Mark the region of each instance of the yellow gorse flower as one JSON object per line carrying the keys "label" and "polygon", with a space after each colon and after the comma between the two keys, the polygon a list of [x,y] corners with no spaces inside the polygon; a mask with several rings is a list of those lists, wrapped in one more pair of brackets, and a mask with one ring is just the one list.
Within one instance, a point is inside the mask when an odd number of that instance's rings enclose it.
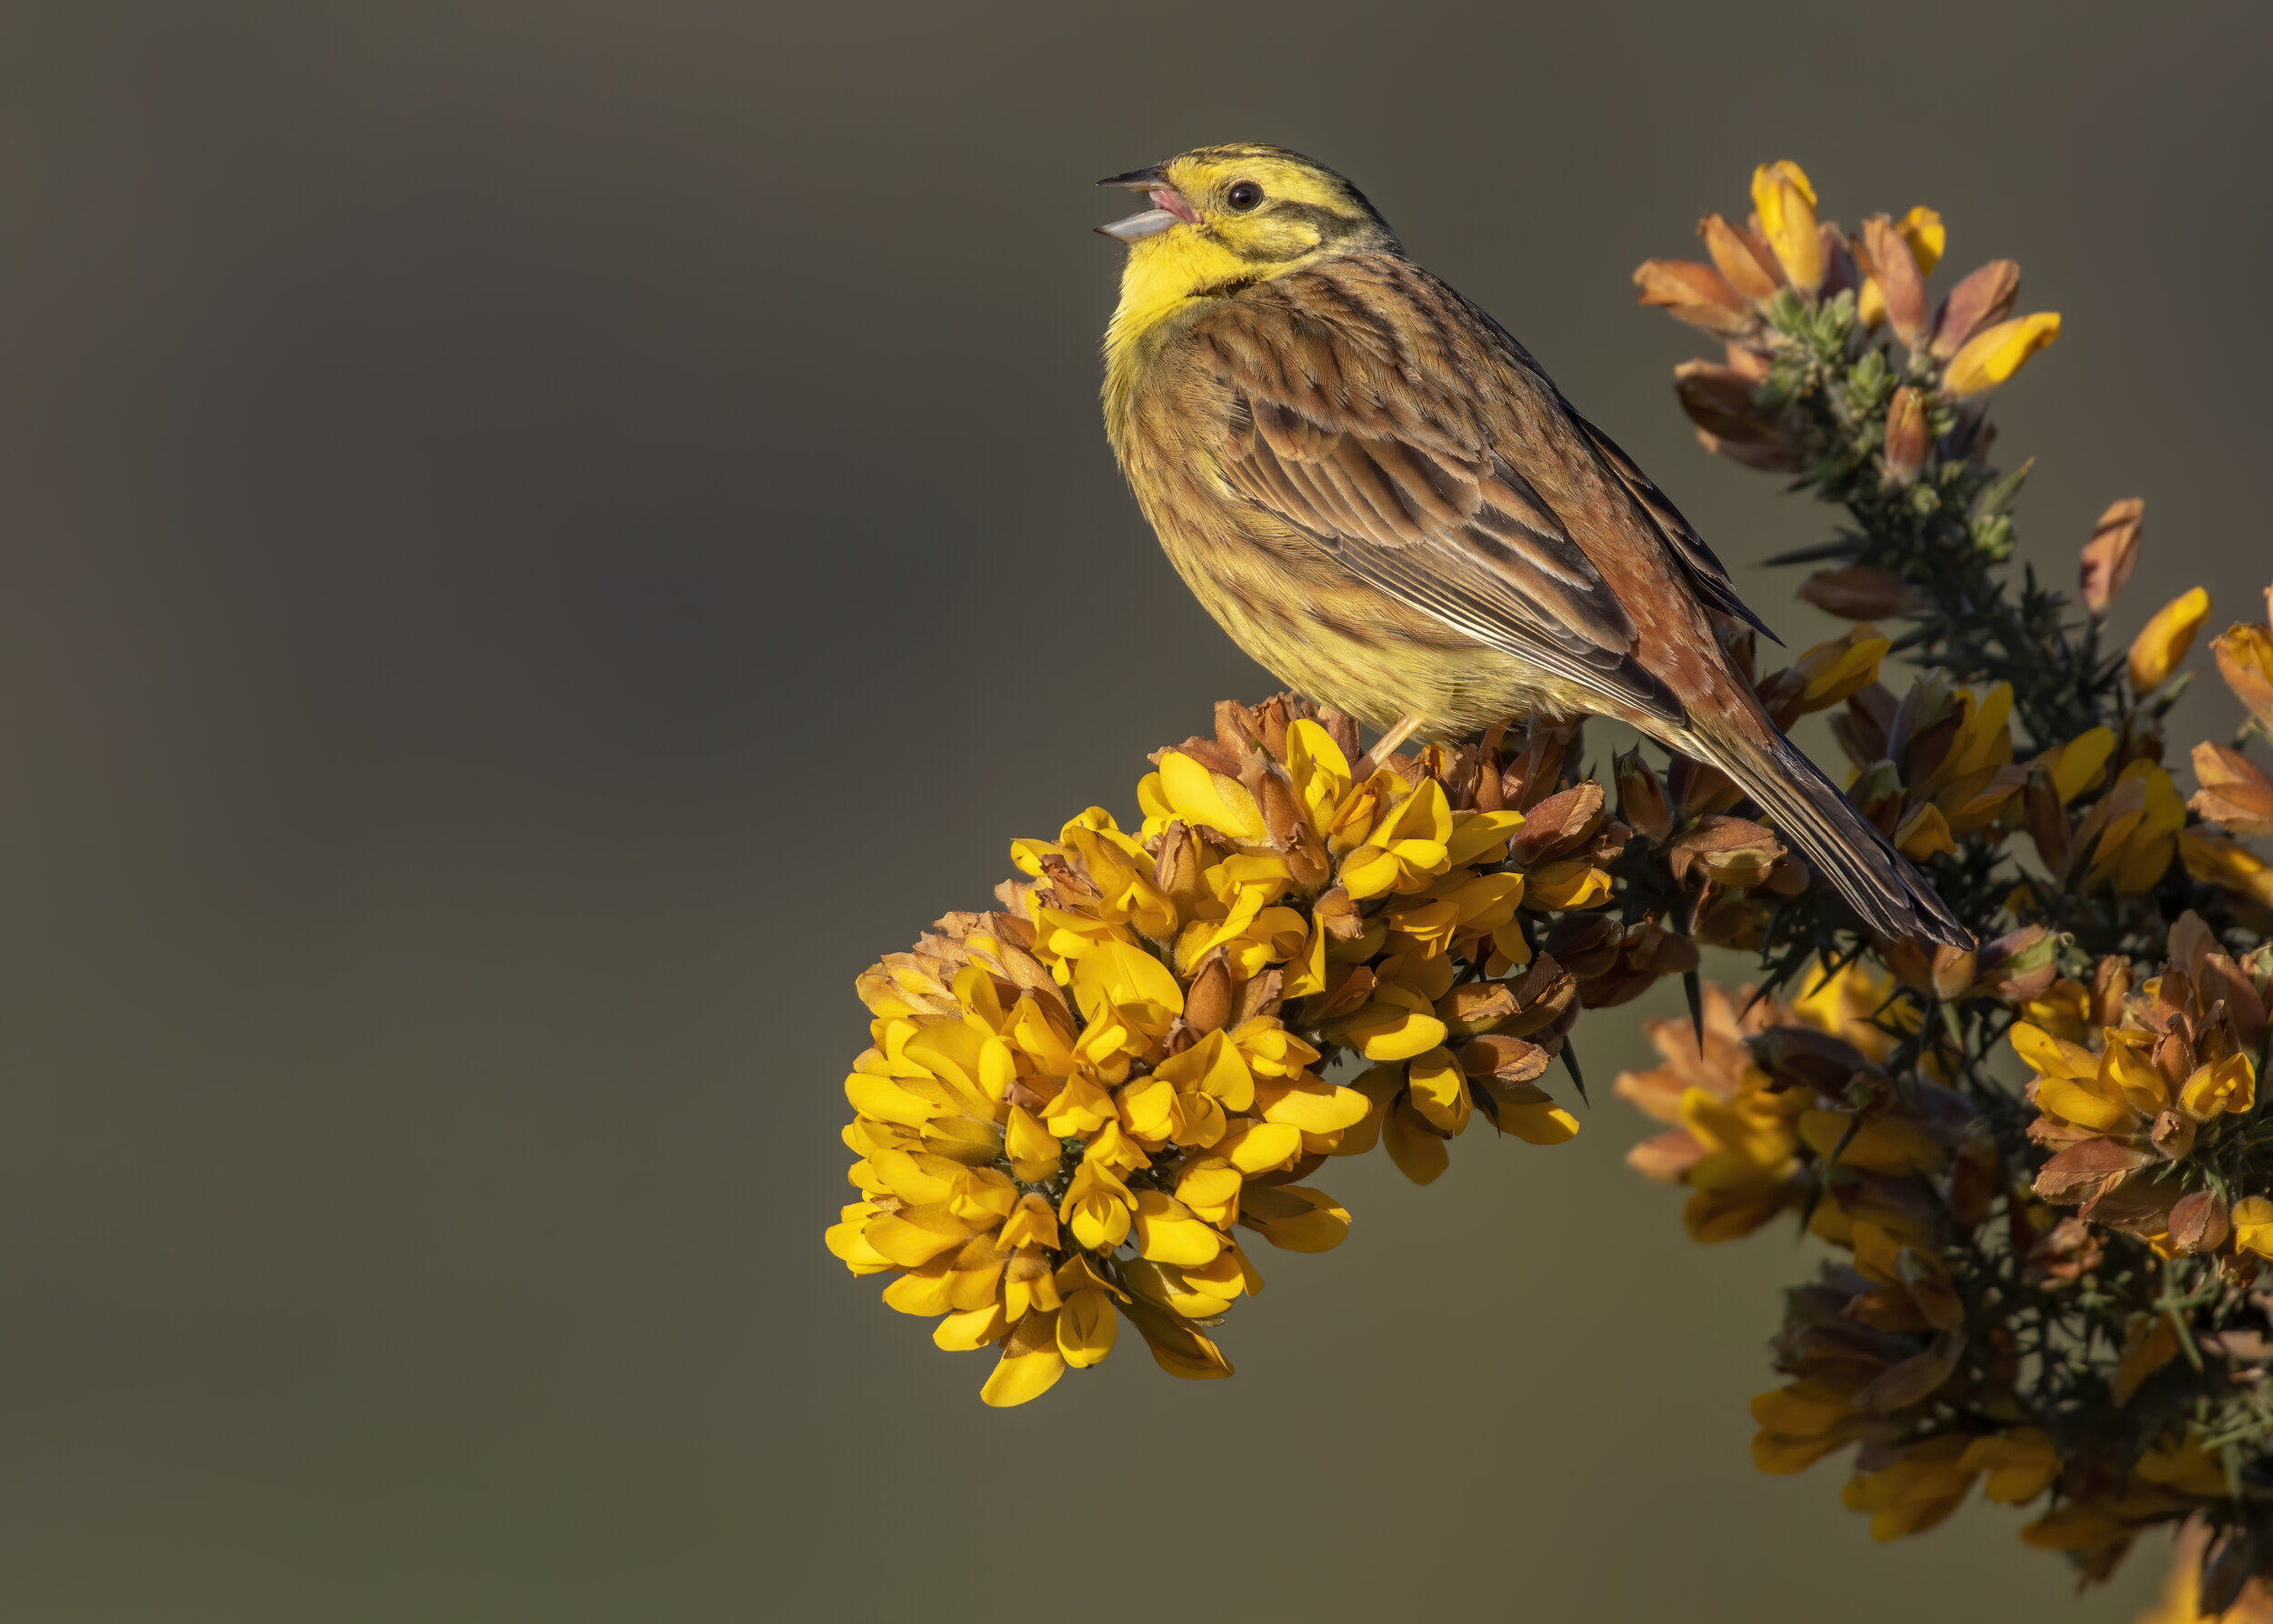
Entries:
{"label": "yellow gorse flower", "polygon": [[2185,657],[2209,610],[2209,599],[2205,590],[2198,586],[2168,603],[2153,616],[2131,645],[2128,656],[2128,680],[2134,694],[2149,694],[2168,681]]}
{"label": "yellow gorse flower", "polygon": [[1960,398],[1981,393],[2007,382],[2038,351],[2051,345],[2060,333],[2061,318],[2057,313],[2039,313],[1996,324],[1968,338],[1950,360],[1943,379],[1947,393]]}
{"label": "yellow gorse flower", "polygon": [[1803,169],[1787,159],[1757,166],[1750,189],[1761,231],[1791,286],[1811,295],[1822,286],[1825,259],[1815,212],[1816,193]]}

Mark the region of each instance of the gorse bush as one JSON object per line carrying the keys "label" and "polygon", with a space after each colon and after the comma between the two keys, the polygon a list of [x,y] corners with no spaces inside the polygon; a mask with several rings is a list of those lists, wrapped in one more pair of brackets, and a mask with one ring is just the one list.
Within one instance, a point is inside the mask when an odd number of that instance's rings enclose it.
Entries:
{"label": "gorse bush", "polygon": [[[2185,1605],[2216,1612],[2273,1567],[2273,1301],[2257,1285],[2273,1246],[2273,1129],[2258,1098],[2273,987],[2273,869],[2245,841],[2273,831],[2273,787],[2248,752],[2273,726],[2273,629],[2237,624],[2212,643],[2218,669],[2257,719],[2231,745],[2197,745],[2191,802],[2167,765],[2163,727],[2209,604],[2198,589],[2171,601],[2126,649],[2102,647],[2101,620],[2141,555],[2141,505],[2115,502],[2082,550],[2080,605],[2008,566],[2026,468],[1998,470],[1988,400],[2059,331],[2056,315],[2015,315],[2019,269],[1997,260],[1930,295],[1947,234],[1928,208],[1847,230],[1818,220],[1809,179],[1787,161],[1757,171],[1748,221],[1705,216],[1707,262],[1649,261],[1635,274],[1644,300],[1723,340],[1725,356],[1677,368],[1677,394],[1707,446],[1806,488],[1842,515],[1799,593],[1853,630],[1765,673],[1749,627],[1722,619],[1722,642],[1780,726],[1822,710],[1854,770],[1848,796],[1929,877],[1979,942],[1969,951],[1874,937],[1719,771],[1687,758],[1617,755],[1607,784],[1587,777],[1578,723],[1522,717],[1466,743],[1371,758],[1348,721],[1293,697],[1218,706],[1212,733],[1155,753],[1133,829],[1092,807],[1047,840],[1018,840],[994,911],[954,914],[858,977],[874,1039],[846,1080],[856,1188],[827,1244],[947,1349],[996,1349],[981,1397],[1015,1405],[1111,1353],[1124,1320],[1171,1375],[1229,1376],[1211,1330],[1264,1283],[1249,1248],[1329,1250],[1352,1218],[1314,1182],[1332,1158],[1381,1151],[1424,1185],[1476,1124],[1535,1147],[1567,1141],[1579,1124],[1542,1086],[1557,1060],[1580,1088],[1573,1025],[1678,975],[1692,1015],[1649,1026],[1665,1064],[1617,1078],[1617,1091],[1667,1126],[1630,1157],[1644,1174],[1686,1186],[1691,1235],[1717,1242],[1788,1222],[1828,1243],[1833,1259],[1790,1294],[1773,1358],[1787,1383],[1753,1399],[1759,1468],[1791,1472],[1851,1449],[1846,1499],[1884,1539],[1930,1529],[1972,1493],[2033,1508],[2022,1537],[2103,1578],[2143,1529],[2194,1520]],[[1747,986],[1706,983],[1700,945],[1756,956]]]}

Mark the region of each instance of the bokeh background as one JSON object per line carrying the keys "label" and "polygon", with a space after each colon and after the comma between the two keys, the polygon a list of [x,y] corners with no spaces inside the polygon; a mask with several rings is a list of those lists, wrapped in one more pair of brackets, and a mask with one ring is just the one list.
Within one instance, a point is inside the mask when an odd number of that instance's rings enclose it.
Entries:
{"label": "bokeh background", "polygon": [[[1127,813],[1145,752],[1271,688],[1186,598],[1120,486],[1096,422],[1096,346],[1117,274],[1092,178],[1217,139],[1275,139],[1351,172],[1425,261],[1497,314],[1684,505],[1794,647],[1827,630],[1757,559],[1827,533],[1827,513],[1701,453],[1672,404],[1667,368],[1697,348],[1627,282],[1773,155],[1801,159],[1837,219],[1929,201],[1950,221],[1952,270],[2008,254],[2068,327],[1999,403],[2007,460],[2036,453],[2022,555],[2058,579],[2106,501],[2147,497],[2149,552],[2114,629],[2200,579],[2223,621],[2253,614],[2269,568],[2263,506],[2271,13],[2262,6],[1208,5],[159,4],[0,4],[0,1614],[45,1624],[1061,1617],[1092,1619],[2125,1619],[2148,1591],[2158,1552],[2084,1600],[1995,1507],[1890,1549],[1836,1503],[1841,1468],[1764,1479],[1746,1453],[1779,1288],[1813,1266],[1786,1235],[1693,1248],[1668,1193],[1620,1167],[1641,1127],[1607,1086],[1645,1053],[1629,1011],[1580,1028],[1596,1098],[1579,1141],[1551,1152],[1469,1136],[1438,1186],[1416,1190],[1377,1157],[1331,1169],[1357,1226],[1330,1257],[1266,1256],[1271,1290],[1228,1328],[1235,1381],[1170,1381],[1137,1346],[1015,1413],[979,1406],[985,1356],[945,1357],[821,1249],[842,1186],[840,1074],[866,1038],[852,974],[1006,873],[1006,845],[1099,799]],[[2222,694],[2198,694],[2188,724],[2230,727]]]}

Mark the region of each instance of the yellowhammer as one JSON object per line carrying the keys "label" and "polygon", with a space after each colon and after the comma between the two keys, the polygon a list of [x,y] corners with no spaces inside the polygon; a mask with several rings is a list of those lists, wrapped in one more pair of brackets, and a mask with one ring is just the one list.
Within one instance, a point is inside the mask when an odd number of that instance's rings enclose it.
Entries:
{"label": "yellowhammer", "polygon": [[1737,596],[1722,566],[1676,508],[1608,437],[1579,416],[1524,348],[1484,312],[1414,263],[1357,187],[1320,165],[1273,145],[1205,147],[1099,184],[1147,191],[1154,208],[1101,229],[1130,247],[1108,336],[1105,407],[1108,436],[1138,502],[1185,581],[1242,648],[1293,687],[1387,732],[1377,754],[1415,731],[1447,741],[1523,713],[1606,714],[1731,775],[1877,932],[1969,945],[1971,938],[1915,869],[1779,732],[1722,650],[1707,611],[1762,624]]}

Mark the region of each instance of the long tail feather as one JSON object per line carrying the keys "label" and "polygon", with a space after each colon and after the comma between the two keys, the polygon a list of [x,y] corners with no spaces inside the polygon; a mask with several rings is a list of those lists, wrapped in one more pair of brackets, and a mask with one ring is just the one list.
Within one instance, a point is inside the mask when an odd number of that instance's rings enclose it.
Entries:
{"label": "long tail feather", "polygon": [[1931,885],[1812,763],[1761,717],[1760,739],[1727,730],[1691,735],[1682,747],[1727,773],[1761,807],[1778,830],[1875,931],[1891,937],[1928,939],[1964,947],[1975,946],[1972,936],[1945,905]]}

